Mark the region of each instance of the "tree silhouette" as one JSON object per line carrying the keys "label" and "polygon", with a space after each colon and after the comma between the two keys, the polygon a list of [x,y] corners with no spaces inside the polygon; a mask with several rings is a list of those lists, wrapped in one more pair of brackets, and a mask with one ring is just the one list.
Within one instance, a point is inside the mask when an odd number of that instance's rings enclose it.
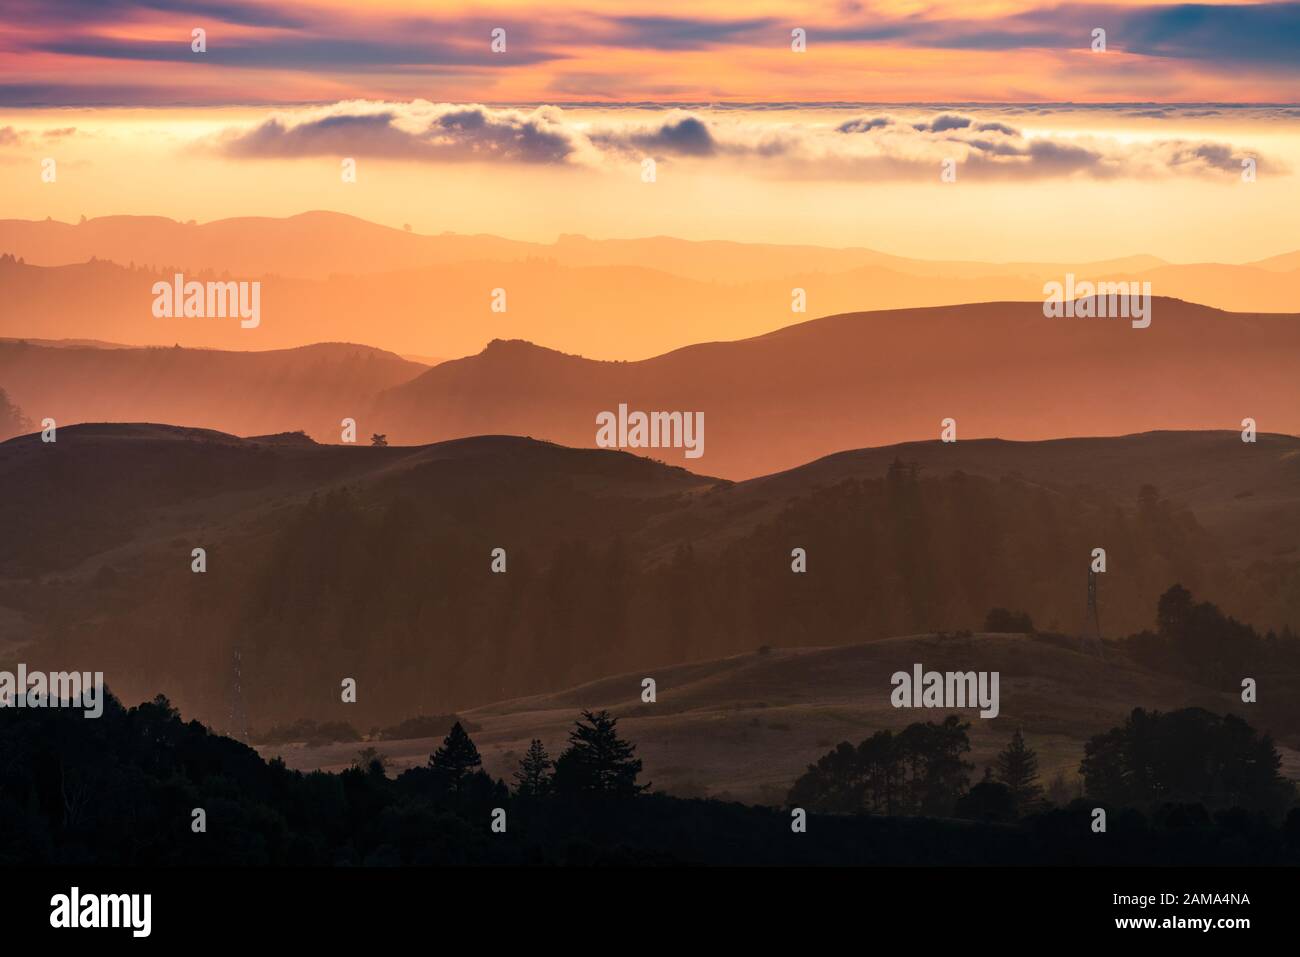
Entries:
{"label": "tree silhouette", "polygon": [[987,768],[985,779],[975,785],[955,802],[954,815],[962,819],[992,823],[1003,823],[1013,821],[1017,813],[1017,807],[1011,791],[1004,783],[994,780],[989,772]]}
{"label": "tree silhouette", "polygon": [[1032,634],[1034,629],[1031,617],[1025,612],[1014,612],[1002,607],[997,607],[990,610],[986,616],[984,624],[984,631],[990,633],[1019,633]]}
{"label": "tree silhouette", "polygon": [[541,741],[537,739],[532,739],[529,749],[520,762],[519,768],[515,773],[517,795],[521,797],[543,797],[549,794],[552,788],[552,769],[554,765]]}
{"label": "tree silhouette", "polygon": [[0,440],[24,433],[30,428],[30,422],[18,406],[10,402],[6,392],[0,387]]}
{"label": "tree silhouette", "polygon": [[445,738],[442,746],[430,757],[429,766],[445,783],[453,793],[459,794],[471,774],[481,766],[481,758],[476,747],[462,726],[459,721],[454,724]]}
{"label": "tree silhouette", "polygon": [[1258,734],[1247,722],[1233,715],[1219,716],[1195,707],[1167,713],[1133,710],[1124,725],[1092,738],[1086,745],[1081,770],[1089,797],[1137,808],[1167,801],[1200,802],[1212,809],[1238,807],[1280,816],[1295,798],[1295,786],[1279,773],[1282,759],[1269,734]]}
{"label": "tree silhouette", "polygon": [[947,815],[967,787],[971,765],[961,758],[970,748],[967,732],[970,726],[953,714],[940,723],[914,723],[896,734],[884,729],[856,746],[843,742],[827,754],[796,781],[787,798],[787,804],[833,813],[871,812],[881,814],[910,814]]}
{"label": "tree silhouette", "polygon": [[1010,793],[1014,807],[1019,814],[1034,806],[1042,798],[1042,789],[1038,782],[1038,765],[1036,753],[1025,745],[1021,730],[1017,727],[1008,746],[997,757],[997,780],[1006,786]]}
{"label": "tree silhouette", "polygon": [[385,776],[389,758],[372,746],[369,746],[358,751],[351,767],[357,768],[372,775]]}
{"label": "tree silhouette", "polygon": [[1191,615],[1193,604],[1191,593],[1180,584],[1174,584],[1159,598],[1157,610],[1157,623],[1159,635],[1176,638],[1180,637]]}
{"label": "tree silhouette", "polygon": [[630,797],[647,789],[650,785],[636,785],[636,779],[642,768],[641,760],[633,757],[635,746],[619,738],[616,731],[617,720],[604,710],[594,713],[585,709],[569,735],[570,747],[556,760],[554,781],[556,790],[566,793],[590,792],[617,797]]}

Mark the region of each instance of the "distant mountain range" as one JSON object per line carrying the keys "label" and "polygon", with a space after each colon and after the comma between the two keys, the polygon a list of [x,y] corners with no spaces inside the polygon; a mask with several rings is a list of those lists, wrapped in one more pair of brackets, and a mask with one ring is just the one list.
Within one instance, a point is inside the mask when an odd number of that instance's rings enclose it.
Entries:
{"label": "distant mountain range", "polygon": [[0,342],[0,385],[34,422],[49,415],[61,423],[148,420],[252,434],[304,430],[320,442],[339,442],[341,419],[355,418],[361,442],[380,432],[393,444],[420,444],[489,433],[528,436],[580,447],[596,446],[598,412],[628,409],[704,412],[703,457],[687,460],[679,447],[633,450],[722,478],[742,479],[779,471],[837,451],[938,436],[942,419],[956,418],[958,443],[978,436],[1029,440],[1165,429],[1238,429],[1248,416],[1265,432],[1300,433],[1300,316],[1230,314],[1173,300],[1155,299],[1151,328],[1134,330],[1124,320],[1044,318],[1038,303],[996,303],[831,316],[741,341],[698,344],[639,362],[603,362],[561,353],[521,341],[494,341],[478,355],[427,367],[369,347],[337,344],[255,353],[210,350],[61,348]]}
{"label": "distant mountain range", "polygon": [[[0,220],[0,252],[26,261],[0,261],[0,336],[109,339],[134,344],[176,344],[234,349],[285,348],[324,340],[359,341],[402,354],[457,356],[478,352],[491,338],[523,338],[561,351],[610,360],[645,358],[695,342],[752,337],[809,316],[979,302],[1042,300],[1044,283],[1073,273],[1081,279],[1149,281],[1154,294],[1239,312],[1300,312],[1300,251],[1241,265],[1172,264],[1146,254],[1093,263],[988,263],[915,260],[867,250],[667,239],[599,240],[563,235],[553,244],[519,242],[490,236],[418,235],[334,213],[314,212],[282,219],[242,218],[197,225],[153,217],[110,216],[78,224]],[[152,283],[177,272],[198,279],[222,277],[263,283],[263,323],[254,331],[223,320],[157,319],[150,313]],[[795,288],[805,291],[806,313],[792,312]],[[493,290],[506,290],[505,311],[492,311]]]}

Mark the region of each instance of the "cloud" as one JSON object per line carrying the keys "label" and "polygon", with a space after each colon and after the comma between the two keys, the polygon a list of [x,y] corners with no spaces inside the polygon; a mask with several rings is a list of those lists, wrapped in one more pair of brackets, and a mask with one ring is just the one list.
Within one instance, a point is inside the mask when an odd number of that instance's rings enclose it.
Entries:
{"label": "cloud", "polygon": [[736,20],[724,20],[682,17],[646,16],[619,16],[603,18],[604,24],[613,30],[608,32],[602,30],[598,34],[580,38],[584,43],[597,41],[625,48],[644,48],[662,50],[689,50],[706,48],[739,40],[755,40],[758,33],[780,26],[784,21],[768,18],[755,18]]}
{"label": "cloud", "polygon": [[875,16],[869,25],[834,25],[810,30],[810,35],[829,42],[894,41],[917,47],[988,51],[1089,49],[1093,28],[1105,28],[1109,49],[1147,57],[1201,61],[1210,64],[1278,67],[1289,73],[1300,73],[1300,2],[1275,3],[1191,3],[1128,5],[1085,3],[1067,3],[1042,6],[998,17],[966,19],[937,12],[929,15],[907,15],[892,19]]}
{"label": "cloud", "polygon": [[836,129],[839,133],[862,133],[893,125],[894,121],[890,116],[877,116],[875,117],[861,117],[841,123]]}
{"label": "cloud", "polygon": [[326,108],[276,114],[251,129],[229,132],[220,139],[225,153],[239,157],[365,156],[392,159],[438,161],[497,161],[531,163],[562,163],[574,161],[591,146],[584,136],[568,122],[559,108],[543,106],[532,110],[492,109],[478,105],[433,104],[423,100],[405,104],[380,104],[354,100]]}
{"label": "cloud", "polygon": [[673,110],[646,120],[622,111],[580,121],[557,106],[517,109],[470,105],[349,101],[329,107],[279,112],[250,128],[228,131],[218,140],[222,149],[236,157],[368,156],[411,161],[477,161],[602,167],[638,160],[646,155],[689,163],[728,163],[752,175],[788,178],[859,180],[934,179],[945,160],[957,162],[961,180],[1213,176],[1239,172],[1243,158],[1252,156],[1276,173],[1287,171],[1250,150],[1224,143],[1192,140],[1124,140],[1098,135],[1041,135],[971,111],[945,111],[897,116],[866,112],[840,120],[769,122],[732,110]]}
{"label": "cloud", "polygon": [[973,122],[971,118],[963,116],[950,114],[942,114],[931,120],[913,124],[913,128],[920,132],[943,132],[956,129],[963,129],[970,126]]}
{"label": "cloud", "polygon": [[598,147],[626,151],[633,150],[658,156],[670,155],[685,156],[712,156],[718,151],[718,145],[708,124],[698,117],[687,113],[675,112],[663,121],[655,124],[633,126],[629,128],[608,127],[590,133],[591,142]]}

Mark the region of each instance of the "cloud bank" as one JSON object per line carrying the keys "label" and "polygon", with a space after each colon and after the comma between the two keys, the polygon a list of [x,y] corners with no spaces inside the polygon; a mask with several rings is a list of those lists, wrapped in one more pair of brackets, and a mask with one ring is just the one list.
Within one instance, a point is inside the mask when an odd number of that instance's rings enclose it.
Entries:
{"label": "cloud bank", "polygon": [[320,156],[366,157],[397,161],[521,163],[595,168],[643,160],[701,163],[731,161],[760,176],[851,180],[934,179],[945,161],[954,161],[962,179],[990,180],[1058,177],[1147,178],[1174,176],[1220,177],[1239,174],[1244,160],[1253,157],[1261,169],[1287,172],[1245,145],[1182,139],[1121,140],[1099,135],[1043,135],[968,111],[944,111],[925,114],[857,113],[838,121],[765,122],[729,111],[673,110],[644,117],[623,112],[592,120],[554,106],[506,108],[416,101],[405,103],[346,101],[327,107],[278,112],[252,127],[227,130],[216,143],[229,156],[248,158],[286,158]]}

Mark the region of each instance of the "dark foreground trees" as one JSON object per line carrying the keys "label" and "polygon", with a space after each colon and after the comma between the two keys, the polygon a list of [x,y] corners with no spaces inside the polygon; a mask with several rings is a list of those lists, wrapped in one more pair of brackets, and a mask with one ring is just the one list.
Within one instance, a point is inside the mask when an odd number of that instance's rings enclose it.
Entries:
{"label": "dark foreground trees", "polygon": [[1008,746],[997,756],[996,779],[1008,788],[1013,808],[1018,814],[1032,809],[1042,799],[1042,788],[1038,781],[1038,763],[1036,753],[1026,745],[1021,729],[1017,728]]}
{"label": "dark foreground trees", "polygon": [[1081,768],[1088,796],[1122,806],[1146,807],[1163,802],[1197,802],[1212,810],[1233,807],[1279,816],[1295,798],[1293,785],[1280,775],[1281,757],[1268,734],[1260,735],[1244,720],[1233,715],[1219,716],[1196,707],[1168,713],[1134,710],[1124,724],[1089,740]]}
{"label": "dark foreground trees", "polygon": [[855,747],[845,741],[817,762],[793,785],[788,798],[788,804],[826,812],[866,812],[880,814],[911,814],[948,815],[966,789],[973,766],[961,757],[971,749],[967,733],[970,726],[954,715],[939,723],[915,723],[896,734],[888,730],[879,731]]}
{"label": "dark foreground trees", "polygon": [[[1005,823],[1007,787],[996,781],[977,785],[965,795],[972,820],[851,814],[809,815],[807,831],[794,834],[788,810],[648,794],[625,800],[588,792],[524,801],[465,760],[459,795],[428,765],[389,778],[381,762],[365,761],[339,774],[296,772],[192,721],[185,722],[163,697],[127,710],[110,696],[99,720],[64,709],[0,709],[0,868],[50,864],[299,866],[507,864],[1084,864],[1300,864],[1300,809],[1281,822],[1239,808],[1210,812],[1202,805],[1166,804],[1147,812],[1111,806],[1106,840],[1091,831],[1092,798]],[[508,830],[494,833],[490,825],[494,808],[507,811]],[[190,827],[196,807],[206,810],[206,832],[197,833]],[[616,746],[612,767],[627,767],[636,760]],[[945,780],[950,761],[940,748],[935,780]],[[579,726],[613,728],[593,715]]]}
{"label": "dark foreground trees", "polygon": [[552,789],[552,771],[554,764],[540,739],[535,738],[530,741],[530,746],[514,776],[516,781],[516,793],[519,797],[527,799],[543,798],[549,795]]}
{"label": "dark foreground trees", "polygon": [[606,711],[593,712],[584,710],[569,735],[570,746],[555,762],[554,788],[559,795],[596,794],[612,797],[631,797],[647,789],[650,785],[637,785],[636,780],[642,769],[642,761],[634,757],[635,746],[619,738],[616,731],[617,720]]}

